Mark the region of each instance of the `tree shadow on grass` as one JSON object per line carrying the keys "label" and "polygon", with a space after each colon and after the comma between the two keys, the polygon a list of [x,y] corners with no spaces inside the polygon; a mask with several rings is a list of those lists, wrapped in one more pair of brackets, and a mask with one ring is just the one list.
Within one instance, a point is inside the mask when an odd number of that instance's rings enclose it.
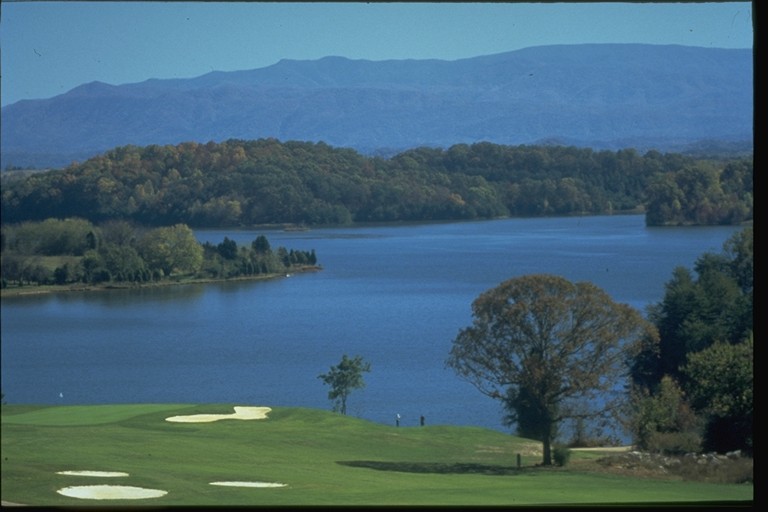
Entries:
{"label": "tree shadow on grass", "polygon": [[471,463],[443,463],[388,461],[370,461],[358,460],[356,461],[336,461],[337,464],[352,467],[372,469],[382,471],[390,471],[412,473],[460,474],[479,474],[499,476],[500,475],[515,475],[523,473],[526,470],[513,466],[507,466]]}

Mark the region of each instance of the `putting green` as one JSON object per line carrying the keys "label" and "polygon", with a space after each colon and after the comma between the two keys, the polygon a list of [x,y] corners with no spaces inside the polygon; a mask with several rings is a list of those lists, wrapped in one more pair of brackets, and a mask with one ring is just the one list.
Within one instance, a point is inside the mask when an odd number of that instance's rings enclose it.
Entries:
{"label": "putting green", "polygon": [[[295,407],[272,407],[267,420],[202,423],[170,423],[165,418],[211,412],[232,419],[236,404],[207,404],[62,406],[2,405],[2,502],[47,506],[127,505],[132,506],[324,506],[349,505],[505,506],[681,502],[751,502],[754,486],[681,481],[603,473],[594,461],[600,455],[575,451],[567,468],[541,468],[540,443],[484,428],[437,425],[398,428],[324,410]],[[126,472],[129,476],[97,480],[92,474]],[[56,474],[60,471],[74,472],[71,476]],[[122,484],[115,486],[92,486],[105,483]]]}
{"label": "putting green", "polygon": [[165,412],[175,409],[188,409],[190,404],[121,404],[119,405],[66,406],[48,407],[41,409],[18,414],[2,414],[2,424],[36,425],[43,426],[78,426],[107,424],[154,412]]}

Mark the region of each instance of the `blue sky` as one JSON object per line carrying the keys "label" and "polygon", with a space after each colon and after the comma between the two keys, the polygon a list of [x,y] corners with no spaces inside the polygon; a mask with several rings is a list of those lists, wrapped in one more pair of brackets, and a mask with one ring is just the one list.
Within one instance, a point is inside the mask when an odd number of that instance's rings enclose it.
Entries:
{"label": "blue sky", "polygon": [[312,60],[332,55],[356,59],[458,59],[505,52],[527,47],[554,44],[605,43],[673,44],[725,48],[753,48],[752,2],[654,3],[502,3],[381,3],[345,2],[339,3],[233,2],[18,2],[3,0],[0,15],[1,98],[3,106],[22,100],[54,97],[82,84],[97,80],[111,84],[140,82],[150,78],[184,78],[198,76],[214,70],[227,71],[266,67],[284,59]]}

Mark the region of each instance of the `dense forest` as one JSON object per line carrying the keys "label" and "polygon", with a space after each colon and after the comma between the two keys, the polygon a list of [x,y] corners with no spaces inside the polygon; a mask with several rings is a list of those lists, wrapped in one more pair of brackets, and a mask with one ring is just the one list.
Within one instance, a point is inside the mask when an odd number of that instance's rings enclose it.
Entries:
{"label": "dense forest", "polygon": [[314,251],[301,251],[279,247],[274,251],[265,235],[260,235],[248,246],[239,246],[227,237],[219,244],[200,244],[189,227],[183,224],[153,228],[139,228],[126,221],[108,221],[98,226],[86,220],[74,218],[60,219],[51,218],[41,222],[29,221],[14,225],[4,225],[0,233],[0,248],[2,252],[0,275],[3,288],[31,285],[135,285],[185,279],[224,279],[272,275],[317,268],[317,257]]}
{"label": "dense forest", "polygon": [[335,148],[323,143],[283,142],[273,139],[143,146],[124,146],[61,170],[31,173],[3,173],[1,210],[3,223],[75,217],[97,222],[124,220],[147,226],[184,224],[195,227],[225,227],[288,223],[308,225],[371,222],[480,219],[508,216],[545,216],[645,212],[648,225],[736,224],[753,219],[753,159],[701,159],[652,151],[640,156],[635,150],[603,151],[561,146],[507,146],[488,143],[458,144],[446,149],[419,147],[388,158],[364,156],[351,149]]}
{"label": "dense forest", "polygon": [[706,253],[697,258],[693,270],[678,266],[667,283],[664,298],[650,309],[649,319],[657,326],[658,336],[645,342],[631,359],[632,391],[630,430],[638,447],[656,452],[683,453],[705,450],[722,453],[733,450],[740,450],[751,455],[753,451],[753,350],[754,232],[752,227],[747,227],[727,240],[721,253]]}

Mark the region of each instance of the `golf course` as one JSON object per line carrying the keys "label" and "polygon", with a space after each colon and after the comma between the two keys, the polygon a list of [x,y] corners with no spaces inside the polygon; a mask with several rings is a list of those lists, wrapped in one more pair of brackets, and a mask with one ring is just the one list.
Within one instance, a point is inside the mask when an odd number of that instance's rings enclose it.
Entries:
{"label": "golf course", "polygon": [[601,471],[595,461],[608,452],[598,449],[572,452],[569,463],[563,467],[541,467],[541,443],[483,428],[435,425],[395,427],[318,409],[227,404],[125,404],[117,405],[63,406],[2,405],[2,505],[17,504],[36,506],[328,506],[429,505],[433,506],[492,505],[498,506],[631,505],[722,503],[750,505],[753,499],[753,484],[720,484],[685,481],[671,478],[635,477]]}

